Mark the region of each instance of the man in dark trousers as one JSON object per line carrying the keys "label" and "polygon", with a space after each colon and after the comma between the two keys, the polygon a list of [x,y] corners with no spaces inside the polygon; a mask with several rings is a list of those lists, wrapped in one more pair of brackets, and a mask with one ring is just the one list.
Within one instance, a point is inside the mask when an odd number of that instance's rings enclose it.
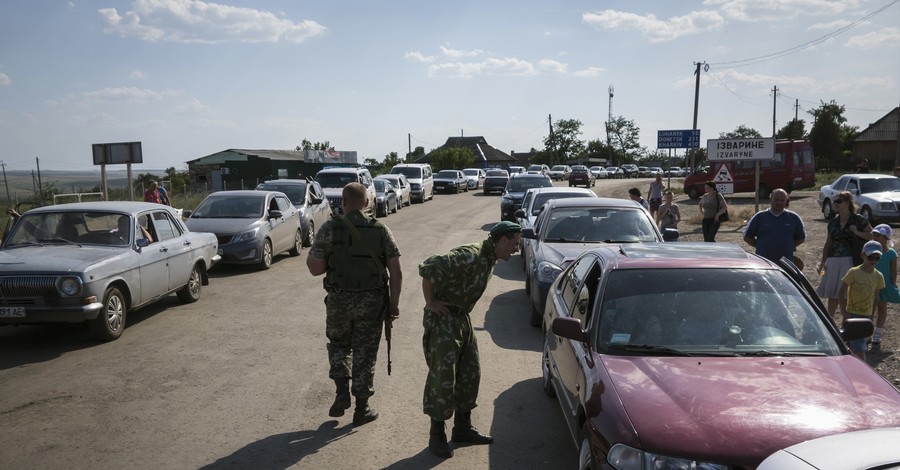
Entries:
{"label": "man in dark trousers", "polygon": [[[329,341],[327,346],[330,366],[329,377],[336,383],[336,396],[328,416],[341,417],[351,404],[350,382],[352,377],[352,395],[357,399],[352,423],[358,426],[376,420],[379,414],[367,404],[374,391],[374,372],[383,323],[398,318],[402,278],[399,249],[389,229],[373,218],[367,216],[362,212],[368,204],[365,187],[359,183],[351,183],[343,188],[342,196],[343,216],[333,217],[318,230],[307,259],[308,269],[314,277],[325,273],[324,284],[326,291],[326,335]],[[385,318],[386,307],[391,318]]]}

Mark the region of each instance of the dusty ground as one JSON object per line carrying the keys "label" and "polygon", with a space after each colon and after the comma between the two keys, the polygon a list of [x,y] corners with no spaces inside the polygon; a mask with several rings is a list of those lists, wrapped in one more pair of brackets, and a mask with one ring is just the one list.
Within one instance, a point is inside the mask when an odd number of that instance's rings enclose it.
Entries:
{"label": "dusty ground", "polygon": [[[804,273],[814,287],[818,284],[819,276],[814,267],[820,259],[826,236],[826,222],[820,211],[816,201],[817,191],[796,191],[791,195],[790,209],[798,213],[804,221],[807,232],[806,242],[798,247],[798,255],[804,263]],[[900,305],[889,304],[887,322],[881,344],[870,349],[867,353],[867,363],[896,386],[900,388],[900,357],[897,353],[900,348]],[[748,220],[756,211],[755,201],[751,192],[728,196],[730,219],[719,231],[716,240],[720,242],[733,242],[752,252],[753,248],[743,242],[743,231]],[[701,220],[698,204],[700,200],[692,200],[680,193],[675,199],[681,211],[683,219],[679,227],[682,241],[702,241]],[[600,196],[626,197],[628,187],[635,186],[646,192],[650,180],[617,180],[615,181],[598,181],[596,191]],[[681,181],[673,179],[672,186],[677,194]],[[768,208],[768,200],[760,201],[760,209]],[[900,247],[900,240],[895,241]]]}

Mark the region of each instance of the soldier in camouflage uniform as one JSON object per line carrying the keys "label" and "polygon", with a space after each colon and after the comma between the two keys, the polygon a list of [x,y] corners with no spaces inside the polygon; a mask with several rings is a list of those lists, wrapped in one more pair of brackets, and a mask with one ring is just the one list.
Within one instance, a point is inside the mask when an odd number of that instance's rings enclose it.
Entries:
{"label": "soldier in camouflage uniform", "polygon": [[445,254],[431,256],[419,265],[419,272],[423,279],[423,293],[426,302],[423,321],[424,330],[423,343],[425,357],[429,370],[425,386],[423,403],[424,413],[431,418],[429,449],[436,455],[449,459],[453,454],[446,437],[444,422],[454,415],[452,438],[455,443],[490,444],[493,437],[479,433],[471,424],[471,410],[475,407],[480,383],[480,368],[477,344],[469,314],[486,289],[494,267],[498,260],[508,260],[518,249],[521,239],[521,226],[504,220],[490,230],[490,237],[482,242],[458,247]]}
{"label": "soldier in camouflage uniform", "polygon": [[[374,370],[384,320],[391,321],[399,316],[399,302],[402,279],[399,249],[389,229],[378,221],[362,214],[368,203],[365,186],[358,183],[350,183],[342,190],[344,216],[336,216],[324,224],[317,233],[307,259],[307,266],[314,277],[325,273],[324,284],[326,291],[326,335],[328,339],[329,377],[336,383],[336,396],[328,416],[341,417],[351,404],[350,380],[352,376],[352,394],[357,400],[352,424],[361,425],[377,419],[378,413],[368,405],[369,397],[374,394]],[[387,287],[385,267],[390,275]],[[385,318],[387,306],[391,318]]]}

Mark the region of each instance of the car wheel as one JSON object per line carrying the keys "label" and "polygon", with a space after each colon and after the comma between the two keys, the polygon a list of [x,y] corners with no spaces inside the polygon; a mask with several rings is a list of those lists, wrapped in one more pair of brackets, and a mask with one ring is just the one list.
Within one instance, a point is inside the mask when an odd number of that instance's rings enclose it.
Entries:
{"label": "car wheel", "polygon": [[184,287],[177,292],[177,296],[179,301],[186,304],[196,302],[200,297],[202,281],[199,265],[195,264],[192,269],[188,282]]}
{"label": "car wheel", "polygon": [[582,428],[579,438],[578,467],[579,470],[593,470],[598,468],[594,459],[591,448],[591,439],[589,426],[586,422]]}
{"label": "car wheel", "polygon": [[292,247],[288,252],[290,256],[299,256],[301,253],[303,244],[302,243],[302,233],[300,229],[298,229],[295,234],[294,242]]}
{"label": "car wheel", "polygon": [[530,285],[530,279],[528,275],[527,274],[527,266],[525,266],[525,261],[523,256],[523,269],[526,273],[525,286],[525,294],[529,296],[530,297],[531,290]]}
{"label": "car wheel", "polygon": [[826,220],[830,220],[836,216],[833,210],[831,201],[826,199],[823,203],[822,210],[823,215]]}
{"label": "car wheel", "polygon": [[119,289],[111,286],[105,291],[103,302],[103,306],[97,317],[93,321],[91,325],[93,334],[98,339],[104,341],[111,341],[120,337],[124,329],[126,314],[126,302],[123,295]]}
{"label": "car wheel", "polygon": [[861,215],[867,219],[870,226],[870,227],[874,227],[876,225],[872,212],[871,208],[868,206],[864,206],[860,211],[860,215]]}
{"label": "car wheel", "polygon": [[688,190],[688,196],[692,199],[699,199],[701,196],[701,192],[698,188],[697,186],[691,186]]}
{"label": "car wheel", "polygon": [[311,247],[315,234],[315,227],[314,222],[310,221],[308,230],[306,235],[304,239],[303,246],[306,247]]}
{"label": "car wheel", "polygon": [[555,390],[553,386],[552,378],[550,369],[549,352],[549,335],[544,335],[545,339],[542,360],[542,387],[545,394],[552,398],[556,396]]}
{"label": "car wheel", "polygon": [[758,194],[760,199],[767,199],[769,198],[771,194],[771,190],[767,185],[763,184],[761,184],[758,190]]}
{"label": "car wheel", "polygon": [[266,270],[270,268],[272,264],[273,260],[273,251],[271,241],[268,239],[266,239],[263,246],[262,255],[259,267],[262,270]]}
{"label": "car wheel", "polygon": [[469,188],[467,183],[464,187],[464,192],[468,192]]}

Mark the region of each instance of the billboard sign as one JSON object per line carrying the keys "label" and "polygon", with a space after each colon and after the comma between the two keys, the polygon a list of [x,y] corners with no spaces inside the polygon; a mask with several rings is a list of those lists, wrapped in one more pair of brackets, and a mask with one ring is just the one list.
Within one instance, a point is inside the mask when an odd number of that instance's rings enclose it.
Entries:
{"label": "billboard sign", "polygon": [[304,163],[349,164],[355,165],[358,164],[357,152],[355,151],[318,150],[304,150]]}
{"label": "billboard sign", "polygon": [[711,139],[707,141],[708,161],[714,161],[760,160],[773,160],[775,152],[775,142],[774,138],[751,138],[747,139]]}
{"label": "billboard sign", "polygon": [[699,148],[700,144],[700,129],[694,129],[692,130],[664,130],[658,131],[658,138],[657,149]]}
{"label": "billboard sign", "polygon": [[123,143],[114,143],[92,144],[93,162],[94,165],[118,164],[139,163],[143,163],[141,142],[127,142]]}

